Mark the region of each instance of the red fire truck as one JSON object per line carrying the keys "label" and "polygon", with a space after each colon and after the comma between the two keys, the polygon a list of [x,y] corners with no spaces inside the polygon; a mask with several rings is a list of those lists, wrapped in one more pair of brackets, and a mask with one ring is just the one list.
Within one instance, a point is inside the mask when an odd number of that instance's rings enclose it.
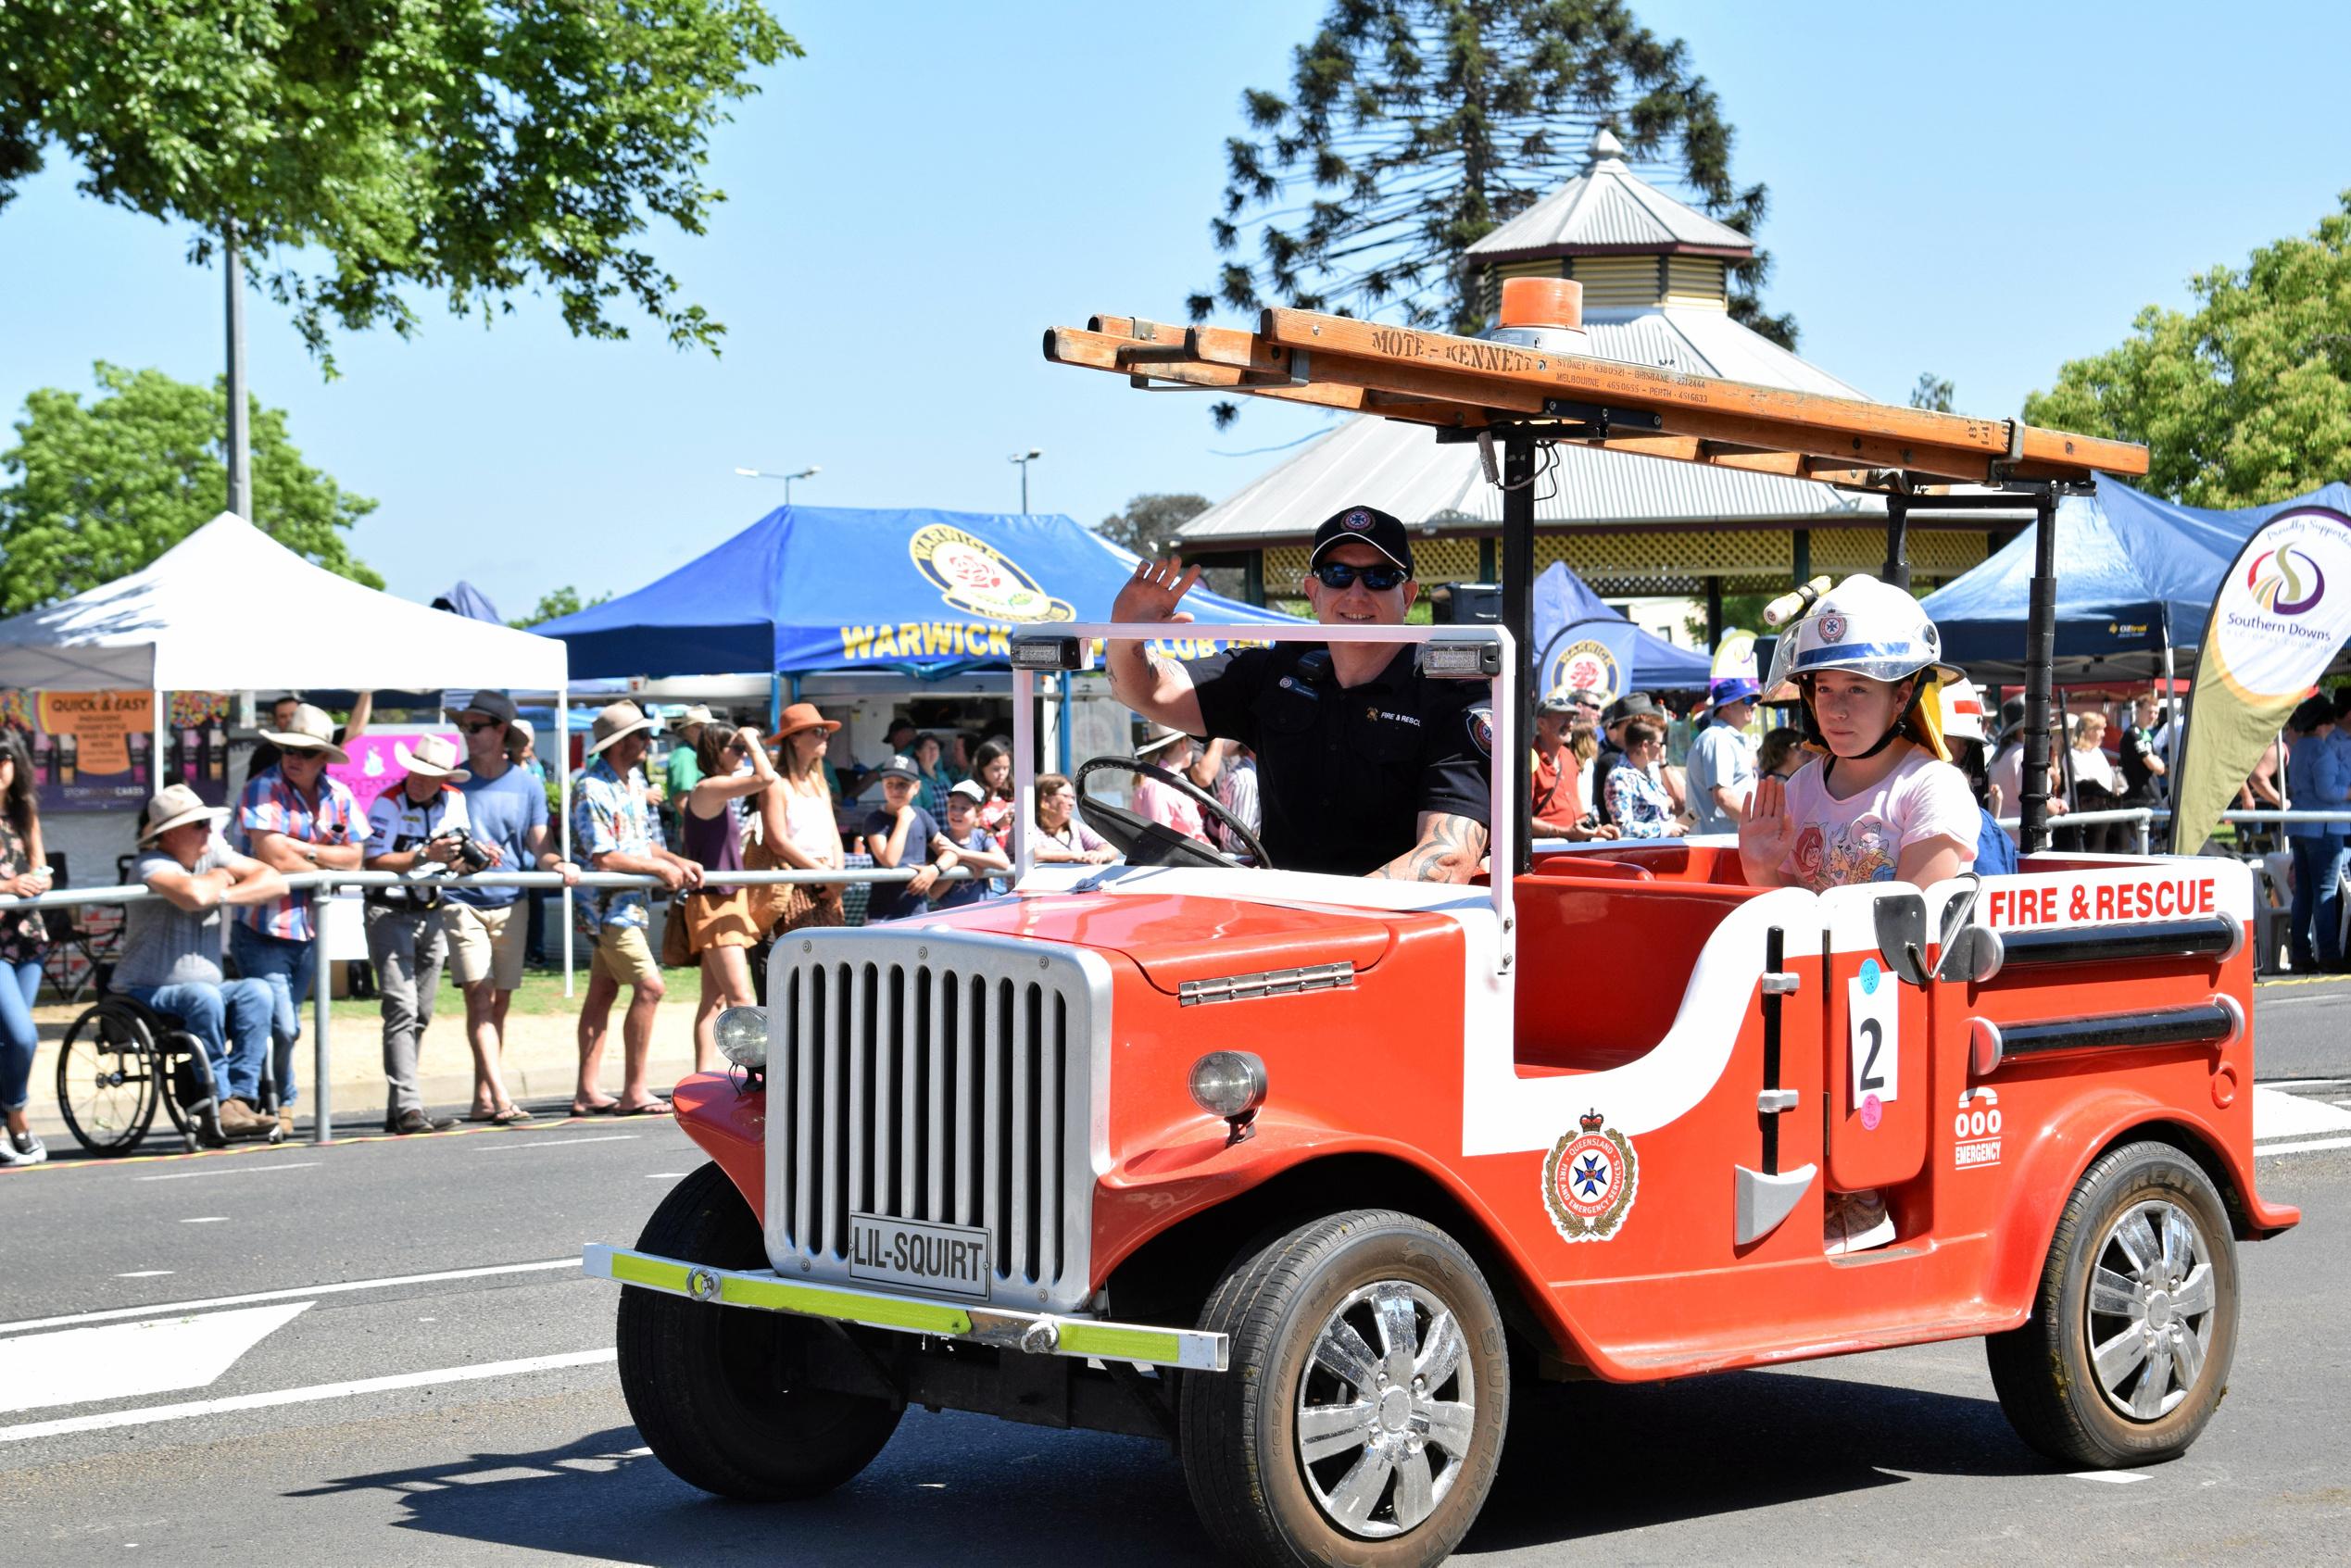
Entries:
{"label": "red fire truck", "polygon": [[[655,1456],[698,1487],[760,1500],[820,1494],[869,1463],[911,1404],[1168,1438],[1206,1527],[1236,1557],[1264,1562],[1438,1562],[1467,1531],[1493,1479],[1515,1388],[1543,1379],[1653,1380],[1944,1339],[1982,1337],[2001,1404],[2030,1444],[2067,1466],[2136,1466],[2183,1453],[2224,1393],[2238,1327],[2237,1248],[2297,1222],[2254,1185],[2248,870],[2219,859],[2029,854],[2019,875],[1810,890],[1748,887],[1728,840],[1536,846],[1526,834],[1527,619],[1534,462],[1544,441],[1578,441],[1688,461],[1735,459],[1865,488],[1955,483],[2040,510],[2045,568],[2056,493],[2144,464],[2138,450],[2015,425],[1776,393],[1520,346],[1273,311],[1254,335],[1107,319],[1048,340],[1052,357],[1155,380],[1298,395],[1492,441],[1505,499],[1502,626],[1308,629],[1303,636],[1418,642],[1426,673],[1493,683],[1492,871],[1475,886],[1415,885],[1235,865],[1089,797],[1086,818],[1128,854],[1125,865],[1023,868],[1014,897],[878,927],[794,933],[773,954],[766,1006],[721,1020],[734,1071],[678,1085],[679,1122],[711,1161],[673,1189],[633,1248],[589,1247],[586,1271],[620,1283],[618,1363],[627,1403]],[[1113,627],[1035,626],[1016,643],[1016,766],[1029,814],[1034,673],[1078,667]],[[1829,1251],[1822,1225],[1832,1193],[1882,1192],[1895,1236],[1867,1251]],[[2039,643],[2027,777],[2045,774],[2051,668]],[[1264,638],[1265,627],[1192,627],[1188,634]],[[2039,849],[2046,807],[2031,799],[2027,848]]]}

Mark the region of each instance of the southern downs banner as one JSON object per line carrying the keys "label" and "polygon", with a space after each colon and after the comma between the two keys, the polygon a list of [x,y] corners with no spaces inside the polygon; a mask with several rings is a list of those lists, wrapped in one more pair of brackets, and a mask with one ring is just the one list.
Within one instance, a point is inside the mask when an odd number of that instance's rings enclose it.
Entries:
{"label": "southern downs banner", "polygon": [[2193,853],[2201,846],[2287,717],[2351,636],[2351,519],[2329,508],[2303,507],[2282,511],[2253,533],[2220,584],[2202,639],[2172,824],[2173,852]]}

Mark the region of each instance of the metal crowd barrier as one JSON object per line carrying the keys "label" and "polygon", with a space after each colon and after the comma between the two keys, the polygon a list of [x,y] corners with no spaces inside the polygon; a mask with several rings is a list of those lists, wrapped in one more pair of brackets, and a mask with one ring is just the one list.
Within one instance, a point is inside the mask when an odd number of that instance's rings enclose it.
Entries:
{"label": "metal crowd barrier", "polygon": [[[428,885],[437,889],[479,886],[561,889],[566,885],[560,873],[550,872],[492,872],[418,880],[397,872],[354,870],[284,873],[289,887],[330,891],[353,888]],[[912,881],[922,868],[851,868],[831,871],[789,870],[706,872],[701,886],[721,887],[853,882],[872,884]],[[313,979],[312,1009],[315,1144],[333,1143],[331,1081],[331,986],[322,972]],[[93,904],[126,904],[161,897],[142,884],[59,889],[31,897],[0,895],[0,909],[63,908]],[[573,885],[582,887],[665,889],[660,878],[639,873],[582,872]],[[565,980],[568,996],[572,973],[572,927],[567,916],[564,922]],[[938,881],[968,881],[976,873],[960,865],[938,872]]]}

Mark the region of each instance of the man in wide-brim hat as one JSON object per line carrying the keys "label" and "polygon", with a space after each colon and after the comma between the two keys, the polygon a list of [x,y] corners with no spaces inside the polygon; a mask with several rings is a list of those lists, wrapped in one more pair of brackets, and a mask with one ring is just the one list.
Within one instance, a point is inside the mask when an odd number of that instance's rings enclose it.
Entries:
{"label": "man in wide-brim hat", "polygon": [[[651,1092],[646,1080],[652,1027],[666,987],[648,938],[650,902],[646,889],[587,890],[575,901],[580,932],[594,944],[590,982],[579,1019],[580,1072],[573,1104],[574,1113],[661,1114],[670,1108]],[[703,868],[655,843],[645,779],[639,769],[648,748],[652,722],[635,703],[623,700],[601,709],[592,724],[588,763],[572,796],[572,835],[576,850],[593,870],[650,875],[670,892],[698,888]],[[623,1021],[624,1080],[618,1100],[601,1099],[598,1083],[610,1007],[624,985],[633,995]]]}
{"label": "man in wide-brim hat", "polygon": [[[502,1078],[502,1036],[508,1008],[522,981],[530,924],[522,890],[509,886],[467,886],[452,889],[443,911],[451,974],[464,997],[474,1077],[469,1120],[509,1125],[530,1120],[530,1113],[514,1103]],[[511,761],[516,745],[529,733],[508,692],[480,688],[449,715],[461,733],[471,776],[459,782],[471,838],[491,856],[488,869],[555,871],[575,884],[579,868],[562,859],[551,836],[547,805],[541,781]]]}
{"label": "man in wide-brim hat", "polygon": [[115,989],[179,1021],[204,1044],[211,1070],[220,1133],[232,1138],[267,1135],[273,1123],[259,1112],[261,1071],[270,1042],[274,1008],[272,990],[261,978],[227,981],[220,962],[221,909],[273,902],[287,891],[280,872],[228,847],[216,831],[226,811],[207,807],[187,784],[171,784],[156,795],[147,806],[131,875],[157,897],[128,904],[112,981]]}
{"label": "man in wide-brim hat", "polygon": [[384,1131],[404,1135],[448,1129],[455,1120],[432,1117],[423,1108],[417,1079],[421,1036],[429,1029],[446,951],[442,887],[428,878],[433,867],[449,868],[458,860],[457,834],[468,831],[467,801],[457,786],[472,776],[458,765],[457,745],[443,735],[425,735],[405,747],[408,767],[400,782],[378,795],[370,807],[365,869],[406,874],[410,880],[391,886],[367,888],[363,916],[369,957],[377,977],[383,1025],[383,1058],[387,1088]]}
{"label": "man in wide-brim hat", "polygon": [[[366,822],[351,789],[327,773],[329,764],[348,764],[329,715],[309,704],[297,704],[288,726],[261,732],[280,750],[278,762],[251,777],[239,797],[236,822],[248,856],[285,873],[358,870],[364,851]],[[231,950],[243,975],[268,983],[275,1004],[273,1032],[281,1126],[292,1132],[297,1087],[294,1075],[295,1046],[300,1035],[300,1010],[317,976],[320,953],[315,894],[298,888],[270,903],[242,908],[231,928]]]}

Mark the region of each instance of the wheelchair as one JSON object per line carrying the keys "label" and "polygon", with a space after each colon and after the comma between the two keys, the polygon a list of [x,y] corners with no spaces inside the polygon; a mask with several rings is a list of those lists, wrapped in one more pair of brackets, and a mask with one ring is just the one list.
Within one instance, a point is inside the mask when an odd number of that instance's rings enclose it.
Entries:
{"label": "wheelchair", "polygon": [[[217,1084],[202,1042],[173,1018],[122,994],[107,992],[75,1020],[61,1039],[57,1060],[57,1093],[62,1114],[72,1135],[94,1156],[119,1156],[139,1147],[160,1107],[188,1151],[228,1145],[218,1117]],[[265,1060],[261,1108],[274,1120],[277,1094]],[[283,1135],[273,1120],[268,1132],[253,1141],[283,1142]]]}

